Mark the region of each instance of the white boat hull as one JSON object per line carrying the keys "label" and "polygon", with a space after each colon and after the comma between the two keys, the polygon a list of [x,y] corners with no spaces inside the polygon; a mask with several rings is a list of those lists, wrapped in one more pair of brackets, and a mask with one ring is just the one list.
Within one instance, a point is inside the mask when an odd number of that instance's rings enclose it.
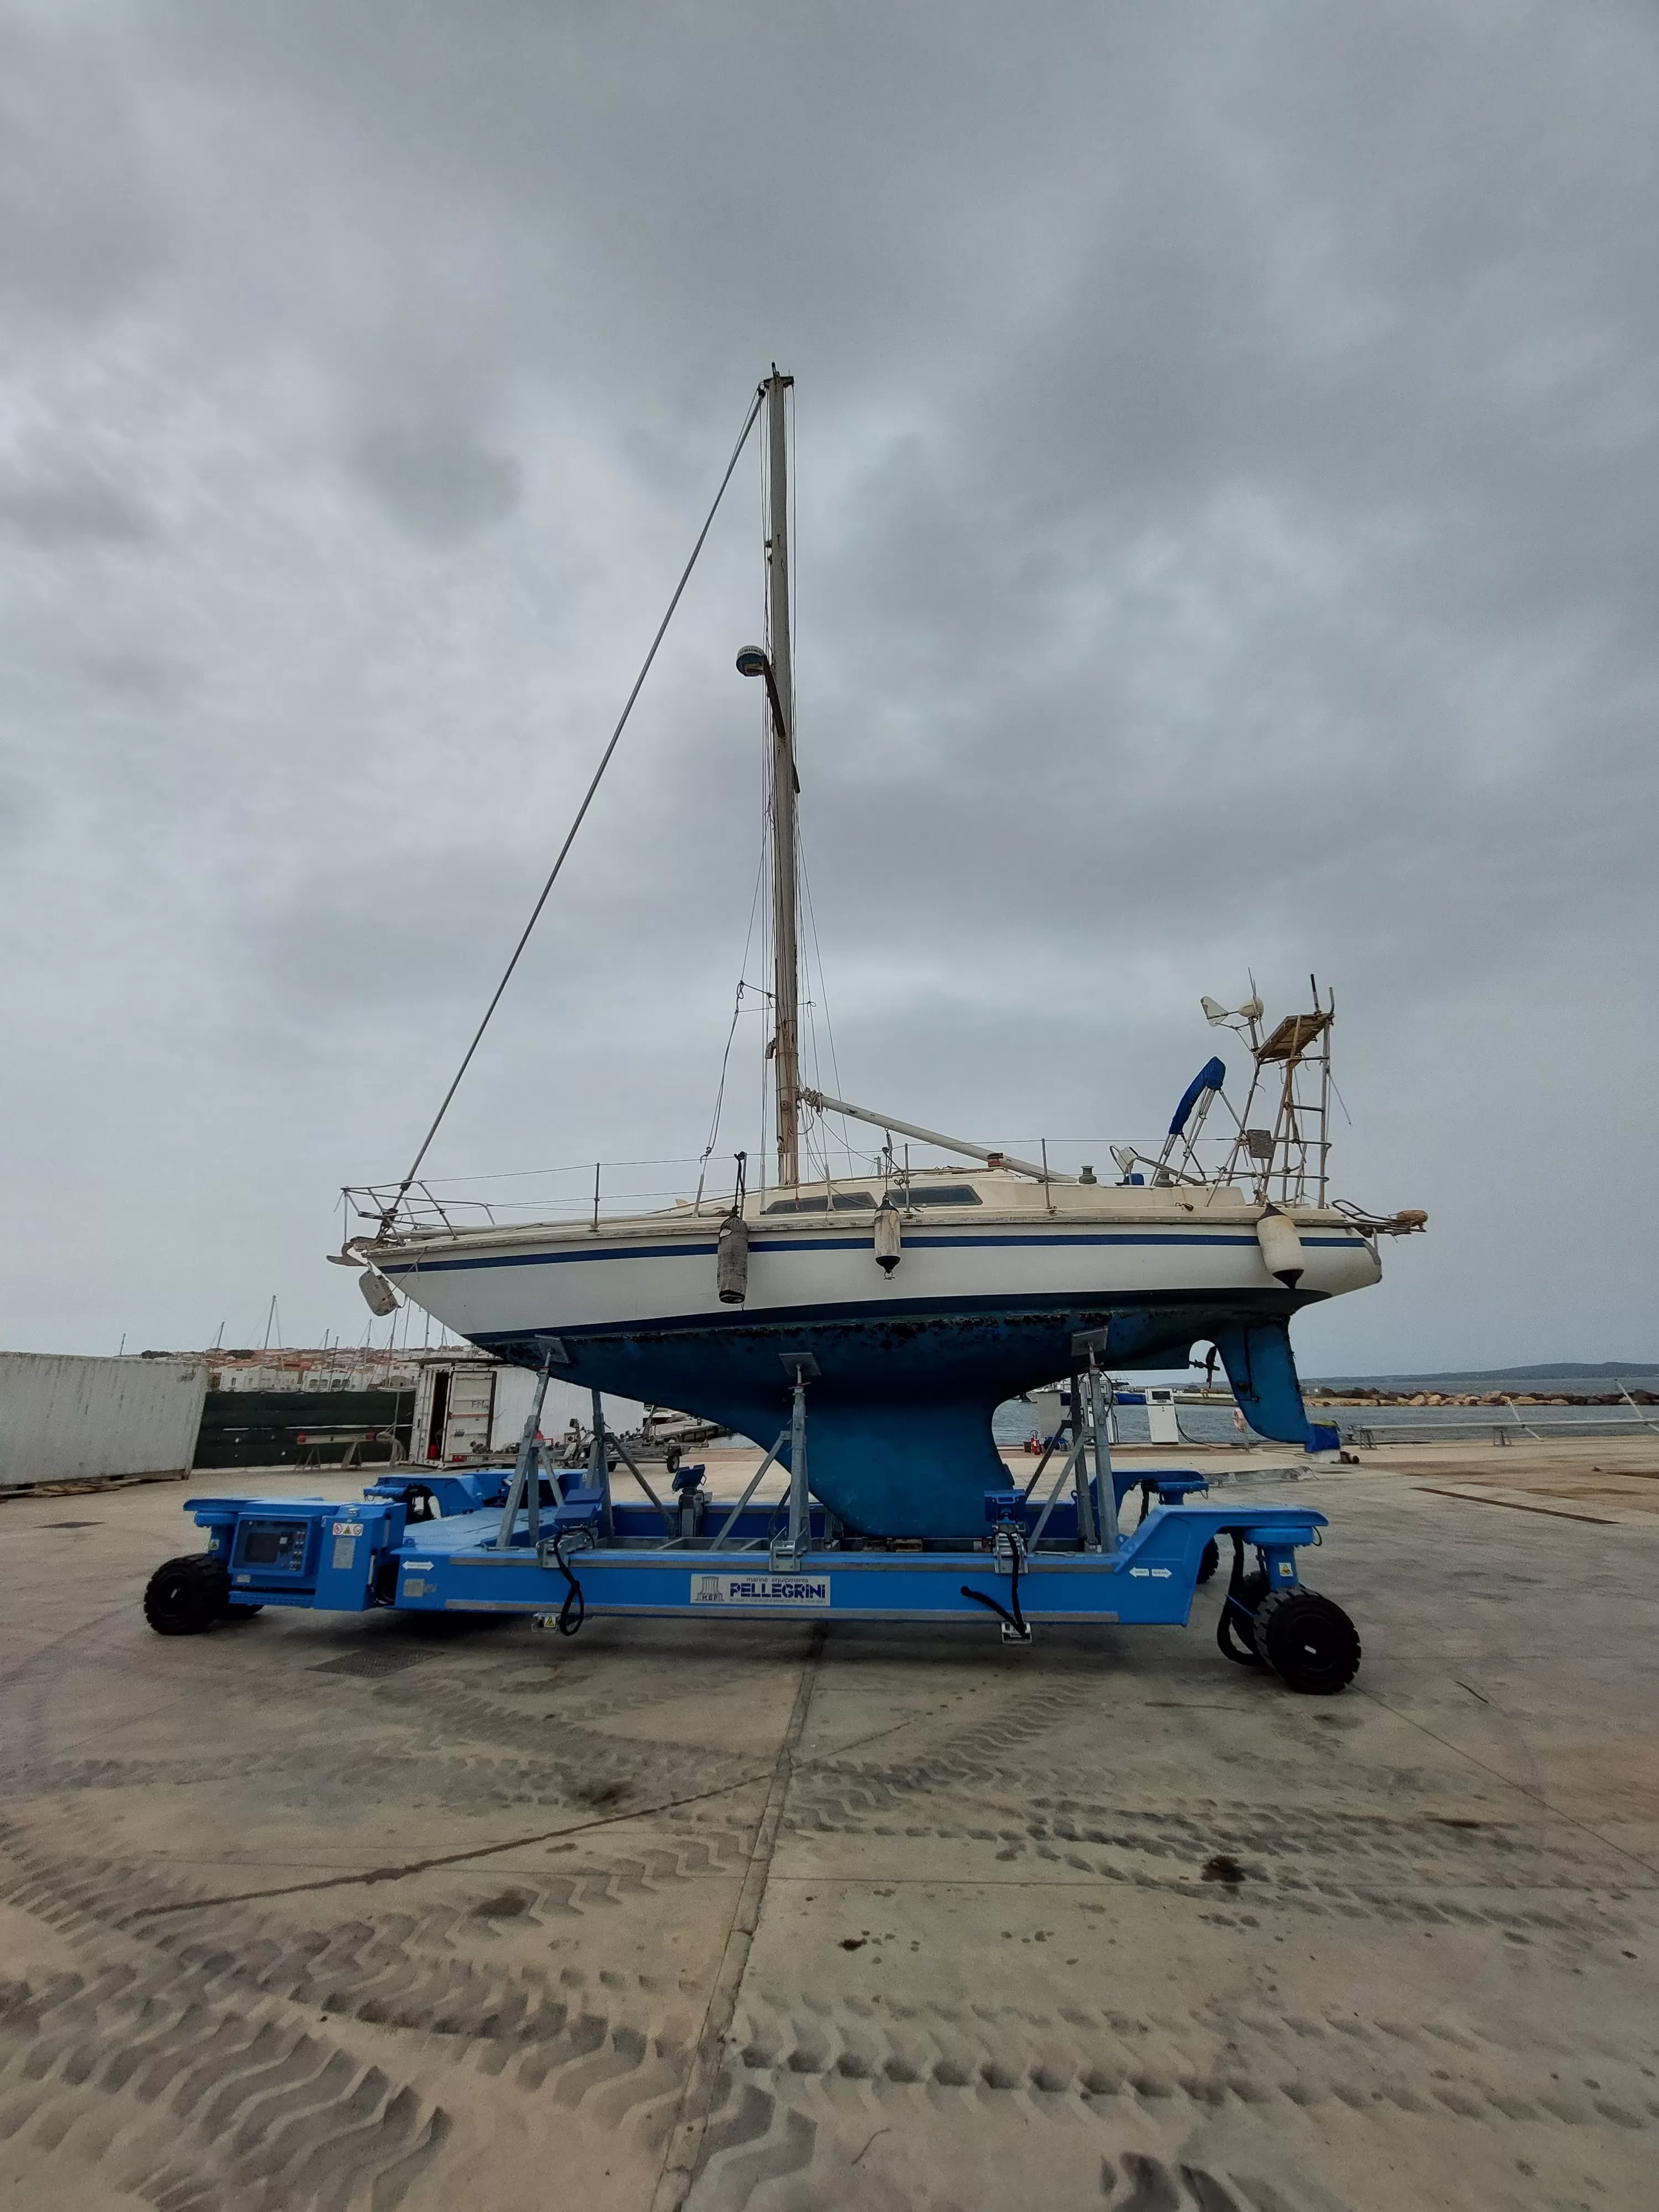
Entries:
{"label": "white boat hull", "polygon": [[963,1535],[982,1520],[982,1492],[1004,1479],[988,1434],[994,1404],[1067,1370],[1079,1332],[1105,1330],[1109,1364],[1185,1366],[1194,1341],[1215,1342],[1251,1420],[1266,1433],[1304,1442],[1307,1430],[1285,1327],[1300,1305],[1375,1282],[1380,1271],[1373,1245],[1338,1218],[1302,1225],[1304,1274],[1292,1293],[1267,1271],[1252,1215],[1053,1220],[1030,1208],[1020,1217],[905,1224],[899,1264],[889,1273],[878,1263],[870,1220],[751,1224],[745,1300],[721,1304],[716,1278],[718,1219],[686,1212],[619,1224],[414,1239],[374,1249],[374,1261],[404,1293],[459,1334],[526,1364],[550,1357],[566,1380],[687,1409],[770,1444],[787,1416],[791,1355],[811,1354],[810,1453],[812,1487],[853,1528],[873,1535]]}
{"label": "white boat hull", "polygon": [[[871,1234],[841,1228],[750,1232],[748,1297],[738,1310],[720,1304],[715,1284],[716,1222],[708,1220],[665,1230],[661,1223],[556,1237],[510,1249],[454,1248],[381,1263],[398,1288],[454,1331],[482,1343],[538,1332],[566,1334],[680,1325],[714,1326],[763,1319],[878,1318],[883,1313],[1055,1300],[1149,1302],[1278,1293],[1252,1224],[1045,1229],[1025,1223],[906,1231],[900,1265],[889,1275],[875,1262]],[[1329,1297],[1373,1285],[1381,1273],[1374,1247],[1356,1231],[1334,1229],[1303,1233],[1302,1299]]]}

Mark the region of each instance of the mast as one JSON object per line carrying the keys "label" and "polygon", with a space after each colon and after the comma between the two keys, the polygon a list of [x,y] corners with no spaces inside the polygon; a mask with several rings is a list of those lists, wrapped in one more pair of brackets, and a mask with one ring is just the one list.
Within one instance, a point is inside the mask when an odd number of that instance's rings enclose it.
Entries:
{"label": "mast", "polygon": [[787,1188],[799,1182],[799,1091],[797,851],[798,778],[793,748],[793,664],[790,622],[786,394],[793,380],[779,373],[775,366],[764,384],[768,422],[769,532],[767,541],[767,647],[775,684],[769,687],[769,715],[771,725],[770,781],[773,838],[774,1062],[779,1182]]}

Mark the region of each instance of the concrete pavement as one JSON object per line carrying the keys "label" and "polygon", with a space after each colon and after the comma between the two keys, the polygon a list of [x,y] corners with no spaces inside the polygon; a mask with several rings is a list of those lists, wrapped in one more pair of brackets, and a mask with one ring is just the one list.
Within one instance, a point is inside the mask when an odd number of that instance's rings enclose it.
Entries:
{"label": "concrete pavement", "polygon": [[[1517,1453],[1469,1449],[1407,1468],[1390,1455],[1298,1486],[1334,1522],[1308,1576],[1355,1614],[1366,1647],[1359,1682],[1336,1700],[1297,1698],[1216,1653],[1212,1584],[1188,1630],[1053,1632],[1024,1651],[972,1631],[594,1621],[574,1644],[505,1626],[275,1613],[196,1640],[155,1638],[137,1610],[149,1569],[196,1543],[174,1486],[0,1504],[0,2203],[45,2212],[613,2207],[717,2212],[1104,2205],[1115,2212],[1392,2212],[1429,2206],[1624,2208],[1649,2203],[1659,2137],[1659,1733],[1654,1655],[1659,1521],[1604,1497],[1570,1518],[1529,1510]],[[1607,1448],[1581,1444],[1556,1482],[1582,1501]],[[317,1475],[260,1480],[262,1491],[316,1492]]]}

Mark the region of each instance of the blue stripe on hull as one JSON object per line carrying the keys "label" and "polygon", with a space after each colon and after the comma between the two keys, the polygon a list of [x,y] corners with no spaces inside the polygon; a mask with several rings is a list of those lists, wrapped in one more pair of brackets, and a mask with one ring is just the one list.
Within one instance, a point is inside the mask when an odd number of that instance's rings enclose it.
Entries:
{"label": "blue stripe on hull", "polygon": [[[722,1338],[758,1329],[783,1329],[795,1343],[803,1330],[848,1328],[860,1334],[889,1326],[908,1329],[934,1321],[946,1325],[978,1317],[1028,1316],[1036,1324],[1060,1328],[1066,1318],[1085,1310],[1095,1317],[1076,1326],[1095,1328],[1152,1310],[1171,1313],[1201,1308],[1201,1314],[1290,1313],[1308,1304],[1323,1302],[1326,1293],[1272,1291],[1228,1292],[1180,1288],[1122,1293],[1073,1292],[1045,1299],[1030,1292],[934,1298],[908,1307],[889,1299],[832,1302],[755,1310],[737,1307],[653,1318],[646,1322],[571,1324],[549,1318],[508,1330],[473,1333],[470,1340],[495,1351],[533,1342],[532,1331],[545,1330],[573,1343],[629,1340],[655,1345],[665,1340]],[[1159,1364],[1119,1350],[1115,1338],[1113,1358],[1117,1365]],[[1205,1332],[1194,1324],[1185,1340],[1189,1343]],[[1037,1378],[1051,1379],[1057,1368]],[[1184,1347],[1177,1364],[1186,1364]],[[1061,1368],[1070,1339],[1062,1348]]]}
{"label": "blue stripe on hull", "polygon": [[[1187,1231],[1113,1232],[1092,1233],[911,1235],[906,1239],[908,1249],[984,1248],[1003,1249],[1093,1246],[1257,1247],[1256,1235]],[[677,1242],[668,1244],[603,1246],[502,1255],[382,1262],[381,1272],[392,1277],[465,1271],[538,1267],[645,1259],[710,1257],[717,1251],[714,1242]],[[752,1237],[752,1252],[793,1252],[868,1249],[871,1239],[866,1237]],[[1356,1237],[1303,1237],[1304,1245],[1348,1249],[1360,1241]]]}

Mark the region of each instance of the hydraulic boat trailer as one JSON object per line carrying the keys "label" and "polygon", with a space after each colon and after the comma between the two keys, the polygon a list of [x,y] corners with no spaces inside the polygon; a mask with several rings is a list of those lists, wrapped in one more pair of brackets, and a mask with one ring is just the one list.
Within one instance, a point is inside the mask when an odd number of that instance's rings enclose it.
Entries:
{"label": "hydraulic boat trailer", "polygon": [[[807,1479],[805,1394],[811,1361],[796,1359],[793,1417],[734,1504],[708,1498],[701,1466],[681,1466],[665,1503],[605,1423],[596,1392],[592,1443],[586,1469],[553,1468],[538,1433],[545,1370],[514,1467],[388,1474],[351,1504],[304,1498],[222,1497],[186,1500],[209,1548],[158,1567],[144,1594],[145,1617],[161,1635],[195,1634],[274,1606],[358,1612],[531,1615],[533,1626],[573,1636],[589,1615],[999,1622],[1003,1641],[1028,1644],[1037,1624],[1186,1625],[1197,1586],[1215,1573],[1224,1539],[1233,1558],[1216,1640],[1230,1659],[1275,1672],[1291,1689],[1322,1695],[1341,1690],[1358,1671],[1361,1644],[1347,1614],[1298,1581],[1297,1551],[1320,1540],[1325,1516],[1292,1504],[1198,1504],[1210,1486],[1200,1474],[1115,1472],[1108,1447],[1103,1377],[1091,1360],[1065,1457],[1044,1498],[1036,1493],[1060,1440],[1050,1444],[1029,1486],[985,1492],[986,1534],[976,1541],[860,1538],[811,1498]],[[752,1501],[774,1462],[788,1468],[788,1489],[775,1505]],[[612,1458],[631,1472],[647,1503],[612,1499]],[[1120,1511],[1133,1488],[1142,1492],[1139,1524],[1125,1533]]]}

